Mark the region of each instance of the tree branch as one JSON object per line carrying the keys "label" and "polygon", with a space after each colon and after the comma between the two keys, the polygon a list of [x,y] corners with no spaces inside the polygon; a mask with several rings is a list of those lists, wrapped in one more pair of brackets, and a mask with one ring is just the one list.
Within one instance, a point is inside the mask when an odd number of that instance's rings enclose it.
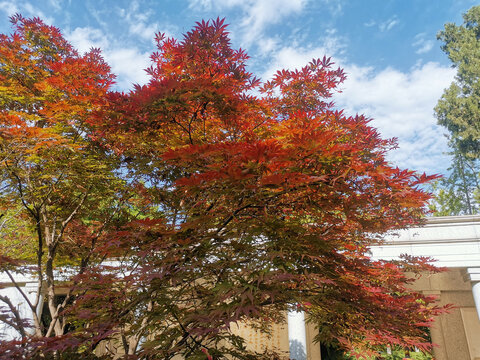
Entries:
{"label": "tree branch", "polygon": [[9,321],[6,319],[0,319],[0,320],[16,329],[21,335],[24,340],[27,336],[25,328],[23,324],[23,321],[18,311],[7,296],[4,296],[0,295],[0,300],[4,302],[9,308],[15,318],[15,325],[13,322]]}

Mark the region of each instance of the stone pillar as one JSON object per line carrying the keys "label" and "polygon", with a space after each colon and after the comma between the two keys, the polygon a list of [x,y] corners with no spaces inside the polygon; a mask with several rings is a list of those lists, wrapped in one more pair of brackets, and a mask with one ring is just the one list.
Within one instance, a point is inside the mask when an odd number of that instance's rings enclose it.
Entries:
{"label": "stone pillar", "polygon": [[288,335],[289,341],[290,359],[295,360],[307,360],[307,344],[306,340],[305,317],[304,312],[289,311],[288,316]]}
{"label": "stone pillar", "polygon": [[480,268],[467,268],[466,272],[467,278],[472,284],[472,291],[477,313],[477,315],[480,321]]}
{"label": "stone pillar", "polygon": [[306,331],[306,340],[307,352],[306,350],[307,356],[307,360],[321,360],[321,352],[320,343],[314,341],[315,336],[317,336],[319,332],[314,323],[306,321],[305,325]]}

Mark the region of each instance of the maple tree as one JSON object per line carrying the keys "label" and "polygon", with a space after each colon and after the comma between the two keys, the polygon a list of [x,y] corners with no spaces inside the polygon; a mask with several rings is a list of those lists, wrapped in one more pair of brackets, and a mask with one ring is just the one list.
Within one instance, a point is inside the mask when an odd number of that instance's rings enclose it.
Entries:
{"label": "maple tree", "polygon": [[[20,350],[32,337],[37,338],[63,335],[67,324],[62,310],[75,298],[74,284],[65,282],[71,273],[82,273],[91,262],[96,263],[99,259],[94,250],[105,229],[114,219],[121,196],[122,181],[114,174],[116,159],[92,144],[89,134],[88,121],[92,114],[106,104],[105,97],[114,77],[98,51],[94,49],[80,56],[63,37],[57,28],[45,25],[39,18],[27,19],[15,14],[11,19],[15,31],[10,35],[0,34],[0,159],[1,189],[0,208],[5,219],[2,223],[0,270],[15,285],[30,313],[31,321],[19,317],[14,304],[7,296],[0,296],[3,311],[0,320],[8,324],[19,333]],[[20,274],[27,274],[38,282],[33,298],[16,282]],[[57,305],[56,298],[58,285],[65,291],[64,301]],[[42,323],[42,315],[52,319],[49,324]],[[8,352],[0,356],[10,356]]]}
{"label": "maple tree", "polygon": [[[54,208],[68,220],[73,212],[79,220],[104,216],[115,195],[115,182],[123,179],[135,196],[121,206],[135,218],[102,232],[102,243],[87,254],[115,259],[105,265],[84,267],[82,272],[71,278],[75,285],[75,301],[63,314],[74,327],[67,333],[38,334],[15,349],[33,358],[50,355],[59,358],[94,358],[102,345],[104,358],[122,352],[132,359],[208,358],[269,359],[280,354],[247,351],[245,340],[230,330],[239,320],[267,333],[272,323],[284,321],[287,310],[303,310],[320,331],[316,340],[357,354],[370,355],[385,344],[428,351],[432,346],[426,340],[425,326],[446,309],[436,306],[434,298],[407,289],[421,271],[439,271],[422,258],[408,258],[392,262],[369,259],[369,246],[379,244],[387,231],[404,228],[421,222],[429,196],[420,186],[436,177],[395,168],[385,160],[385,154],[397,145],[394,140],[383,140],[365,116],[347,116],[330,101],[337,86],[346,78],[341,69],[334,69],[329,58],[314,60],[298,71],[282,70],[264,84],[246,70],[247,53],[231,48],[224,20],[201,21],[179,41],[159,34],[156,38],[158,51],[151,55],[150,82],[128,93],[108,92],[109,72],[95,51],[80,58],[67,44],[67,59],[57,62],[77,65],[68,67],[71,77],[44,75],[44,82],[31,88],[50,93],[50,88],[62,84],[61,96],[34,108],[34,119],[23,119],[30,111],[12,118],[10,106],[2,106],[4,121],[22,121],[21,131],[37,131],[30,136],[33,145],[20,152],[20,158],[38,162],[49,171],[46,181],[63,200]],[[78,161],[78,168],[68,169],[64,183],[56,181],[65,164],[52,156],[52,149],[73,154],[67,164]],[[102,179],[116,168],[112,183],[98,180],[96,171],[87,177],[89,166],[103,170]],[[103,206],[85,205],[92,191]],[[48,55],[61,57],[65,50],[48,47]],[[22,21],[21,32],[28,23],[53,32],[37,21]],[[39,36],[50,45],[61,38]],[[24,202],[25,195],[16,192],[9,197]],[[19,34],[11,40],[4,36],[1,43],[19,42]],[[63,81],[81,79],[69,88]],[[86,219],[79,225],[92,231]],[[27,211],[40,201],[26,203]],[[36,125],[49,118],[55,119],[42,126]],[[84,233],[74,228],[71,237]],[[93,85],[82,78],[92,76]],[[86,94],[76,90],[86,85]],[[39,66],[26,67],[33,72]]]}

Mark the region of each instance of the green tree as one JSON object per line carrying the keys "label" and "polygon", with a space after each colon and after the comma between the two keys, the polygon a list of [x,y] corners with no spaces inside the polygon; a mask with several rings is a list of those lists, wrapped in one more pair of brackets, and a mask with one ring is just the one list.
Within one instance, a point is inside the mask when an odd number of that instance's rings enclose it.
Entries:
{"label": "green tree", "polygon": [[450,133],[452,139],[458,146],[459,152],[477,157],[480,155],[480,43],[480,6],[474,6],[463,16],[464,20],[463,25],[456,25],[452,23],[447,23],[444,30],[440,32],[437,37],[444,43],[442,49],[448,56],[457,70],[456,76],[450,87],[446,89],[435,108],[435,113],[439,124],[446,127]]}
{"label": "green tree", "polygon": [[478,194],[480,165],[478,159],[468,157],[461,153],[457,145],[451,142],[452,151],[448,154],[452,156],[452,164],[447,170],[451,172],[449,176],[436,181],[431,186],[431,190],[434,196],[429,205],[435,216],[462,215],[470,215],[478,213]]}
{"label": "green tree", "polygon": [[449,133],[452,159],[451,172],[449,176],[436,183],[432,189],[436,198],[431,204],[431,208],[436,215],[450,215],[473,214],[478,212],[476,199],[478,191],[478,159],[480,155],[480,25],[480,6],[474,6],[463,15],[463,24],[459,25],[451,23],[446,24],[444,30],[439,32],[437,38],[443,42],[442,49],[452,62],[452,66],[458,70],[454,80],[449,88],[445,89],[434,110],[438,123],[446,128]]}

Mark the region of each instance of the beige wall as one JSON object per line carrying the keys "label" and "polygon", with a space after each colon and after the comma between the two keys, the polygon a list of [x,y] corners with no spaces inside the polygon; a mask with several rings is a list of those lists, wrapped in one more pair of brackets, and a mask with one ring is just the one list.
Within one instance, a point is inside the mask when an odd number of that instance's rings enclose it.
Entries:
{"label": "beige wall", "polygon": [[313,341],[314,337],[318,334],[318,330],[315,328],[314,324],[306,322],[306,332],[307,354],[307,360],[321,360],[320,344]]}
{"label": "beige wall", "polygon": [[432,341],[439,346],[434,349],[435,359],[440,360],[480,360],[480,323],[476,311],[470,282],[464,279],[465,269],[459,268],[450,268],[447,272],[431,275],[425,275],[416,281],[413,287],[416,290],[420,290],[425,293],[439,296],[440,305],[450,304],[454,304],[455,308],[451,310],[449,314],[442,315],[435,322],[431,330]]}
{"label": "beige wall", "polygon": [[233,325],[231,329],[234,334],[241,336],[246,340],[248,350],[254,351],[262,353],[266,350],[272,350],[278,353],[282,359],[289,359],[289,342],[287,324],[276,324],[272,325],[270,335],[260,333],[259,331],[254,330],[245,323],[238,323],[237,325]]}
{"label": "beige wall", "polygon": [[[440,305],[452,304],[456,305],[450,312],[437,318],[431,330],[432,342],[438,345],[434,350],[435,360],[480,360],[480,323],[474,303],[470,281],[465,281],[465,269],[459,268],[452,268],[445,272],[432,275],[424,275],[417,280],[412,287],[427,294],[439,296]],[[318,344],[313,344],[312,340],[316,333],[312,324],[307,324],[307,360],[320,360],[320,348]]]}

